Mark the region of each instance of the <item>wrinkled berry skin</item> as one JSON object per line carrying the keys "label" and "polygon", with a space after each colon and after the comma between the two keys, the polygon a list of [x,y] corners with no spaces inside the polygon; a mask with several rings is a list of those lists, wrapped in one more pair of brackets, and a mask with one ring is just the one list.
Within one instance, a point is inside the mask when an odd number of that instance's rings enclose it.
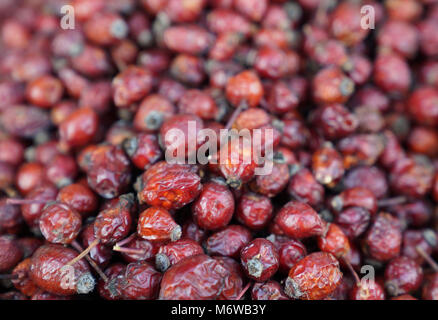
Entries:
{"label": "wrinkled berry skin", "polygon": [[23,219],[20,207],[12,205],[6,203],[7,200],[3,198],[4,199],[0,199],[0,235],[5,233],[9,234],[13,234],[18,231],[23,222]]}
{"label": "wrinkled berry skin", "polygon": [[118,300],[122,299],[120,290],[118,286],[118,280],[119,280],[118,276],[122,276],[122,275],[126,269],[125,265],[121,263],[115,263],[108,267],[104,272],[110,281],[106,282],[102,279],[99,280],[98,285],[98,290],[100,297],[106,300]]}
{"label": "wrinkled berry skin", "polygon": [[0,236],[0,272],[5,272],[13,268],[21,259],[23,255],[22,251],[15,240],[10,238],[6,236]]}
{"label": "wrinkled berry skin", "polygon": [[79,183],[75,183],[64,187],[60,189],[56,199],[66,204],[73,209],[80,213],[84,217],[89,215],[97,210],[98,205],[98,201],[97,197],[88,186]]}
{"label": "wrinkled berry skin", "polygon": [[141,213],[139,217],[137,232],[140,237],[147,240],[152,241],[167,241],[169,240],[174,241],[178,240],[181,236],[182,231],[180,226],[174,221],[172,215],[166,210],[162,208],[158,207],[150,207]]}
{"label": "wrinkled berry skin", "polygon": [[87,177],[89,186],[102,197],[107,199],[111,199],[116,197],[126,190],[131,178],[130,164],[129,160],[120,147],[109,145],[99,145],[86,157],[87,167]]}
{"label": "wrinkled berry skin", "polygon": [[268,224],[271,219],[273,215],[273,206],[271,201],[268,197],[254,193],[249,192],[242,195],[238,201],[236,212],[236,216],[239,222],[243,224],[249,228],[253,230],[258,230],[264,228]]}
{"label": "wrinkled berry skin", "polygon": [[335,220],[336,224],[341,228],[344,233],[348,238],[353,239],[358,237],[364,233],[369,225],[371,220],[369,211],[361,207],[349,207],[336,215]]}
{"label": "wrinkled berry skin", "polygon": [[167,165],[165,169],[158,169],[164,164],[160,163],[157,164],[148,169],[141,177],[140,188],[138,195],[140,203],[146,203],[152,206],[160,206],[166,209],[179,209],[191,202],[198,196],[202,189],[199,176],[188,167],[185,169],[178,165]]}
{"label": "wrinkled berry skin", "polygon": [[332,253],[335,257],[340,258],[347,256],[350,250],[350,246],[348,238],[339,226],[333,223],[330,223],[324,235],[318,238],[318,246],[321,251],[326,252]]}
{"label": "wrinkled berry skin", "polygon": [[133,300],[148,300],[155,299],[158,294],[160,281],[162,276],[159,272],[154,269],[152,265],[146,262],[135,262],[127,265],[125,272],[120,277],[118,286],[124,299]]}
{"label": "wrinkled berry skin", "polygon": [[423,272],[421,266],[413,260],[409,258],[404,256],[400,256],[390,261],[386,267],[385,272],[385,287],[387,292],[392,296],[396,296],[414,292],[420,287],[423,279]]}
{"label": "wrinkled berry skin", "polygon": [[128,196],[121,196],[118,200],[116,204],[100,212],[94,222],[94,231],[96,239],[105,244],[112,244],[125,238],[129,234],[132,223],[131,209],[133,205],[133,200],[131,196],[127,195]]}
{"label": "wrinkled berry skin", "polygon": [[29,273],[31,262],[31,258],[26,258],[17,265],[12,272],[12,275],[16,275],[16,279],[12,279],[13,286],[22,293],[27,296],[31,296],[35,294],[39,290],[38,288],[29,277]]}
{"label": "wrinkled berry skin", "polygon": [[438,300],[438,273],[435,272],[435,273],[430,276],[426,278],[426,282],[423,288],[422,293],[422,298],[426,300]]}
{"label": "wrinkled berry skin", "polygon": [[293,197],[312,206],[317,207],[320,205],[324,198],[324,188],[315,178],[311,171],[306,168],[302,168],[291,177],[288,188],[288,193]]}
{"label": "wrinkled berry skin", "polygon": [[181,261],[167,270],[164,274],[161,282],[161,286],[159,296],[159,300],[207,300],[218,299],[224,289],[224,283],[230,274],[219,262],[206,255],[202,254],[189,257]]}
{"label": "wrinkled berry skin", "polygon": [[123,146],[125,151],[135,166],[140,169],[145,169],[149,166],[158,161],[162,157],[162,152],[160,148],[158,142],[158,138],[154,135],[141,133],[133,137],[127,139],[123,142]]}
{"label": "wrinkled berry skin", "polygon": [[212,182],[204,185],[203,189],[193,206],[193,217],[195,222],[202,228],[208,230],[215,230],[227,226],[233,215],[235,206],[233,195],[226,185],[214,182]]}
{"label": "wrinkled berry skin", "polygon": [[300,241],[291,239],[284,242],[280,244],[278,248],[279,256],[280,269],[279,269],[282,273],[287,274],[292,267],[300,260],[308,254],[306,248]]}
{"label": "wrinkled berry skin", "polygon": [[[26,204],[22,205],[22,214],[25,221],[31,229],[35,230],[39,230],[39,220],[41,216],[45,204],[34,203],[32,204]],[[54,185],[45,183],[39,186],[30,192],[26,195],[26,199],[32,199],[46,201],[51,201],[55,200],[57,195],[58,191]]]}
{"label": "wrinkled berry skin", "polygon": [[365,237],[365,242],[366,250],[371,257],[380,261],[387,261],[399,255],[401,248],[402,236],[400,224],[398,220],[387,213],[379,213],[375,220],[371,226]]}
{"label": "wrinkled berry skin", "polygon": [[82,226],[82,219],[80,214],[66,204],[60,202],[56,202],[46,206],[42,213],[39,224],[41,232],[46,239],[48,241],[52,243],[68,244],[75,240],[79,233]]}
{"label": "wrinkled berry skin", "polygon": [[218,255],[221,256],[226,256],[230,257],[235,258],[239,257],[240,252],[242,248],[246,245],[252,240],[252,236],[248,229],[238,225],[229,225],[224,229],[213,234],[206,240],[206,250],[209,255],[214,256]]}
{"label": "wrinkled berry skin", "polygon": [[64,247],[60,245],[51,244],[40,247],[34,254],[31,259],[30,272],[30,276],[33,282],[39,287],[53,294],[65,296],[72,295],[78,293],[88,293],[94,289],[94,280],[90,273],[88,265],[83,259],[72,265],[74,269],[70,282],[71,286],[66,286],[63,277],[68,272],[60,269],[79,254],[75,250]]}
{"label": "wrinkled berry skin", "polygon": [[288,296],[295,299],[310,300],[319,300],[324,298],[331,294],[341,282],[342,274],[339,268],[339,263],[335,257],[332,254],[323,252],[316,252],[310,254],[302,259],[296,264],[291,269],[285,284],[285,291]]}
{"label": "wrinkled berry skin", "polygon": [[99,122],[97,113],[91,108],[84,107],[76,110],[71,113],[65,120],[60,123],[59,129],[60,139],[69,146],[72,147],[84,146],[92,140],[96,134],[98,129],[98,122]]}
{"label": "wrinkled berry skin", "polygon": [[324,222],[317,214],[315,210],[307,204],[295,201],[289,201],[277,214],[274,221],[283,232],[290,237],[298,239],[321,235],[324,230]]}
{"label": "wrinkled berry skin", "polygon": [[233,106],[237,107],[241,105],[241,104],[245,104],[249,107],[256,107],[259,103],[264,93],[264,90],[261,83],[259,78],[254,72],[250,71],[245,71],[231,78],[228,82],[226,88],[226,95],[228,100]]}
{"label": "wrinkled berry skin", "polygon": [[158,270],[162,272],[166,271],[169,267],[188,257],[205,253],[203,249],[196,241],[189,239],[180,239],[178,240],[167,244],[160,247],[155,258],[155,265]]}
{"label": "wrinkled berry skin", "polygon": [[[89,255],[91,259],[95,261],[97,265],[103,267],[107,265],[112,257],[112,252],[111,248],[103,244],[99,243],[90,250]],[[83,247],[86,248],[96,239],[94,232],[94,224],[92,223],[83,228],[80,235],[81,242]]]}
{"label": "wrinkled berry skin", "polygon": [[272,242],[262,238],[257,238],[252,241],[243,248],[242,249],[240,255],[243,268],[248,277],[258,282],[263,282],[269,280],[277,271],[279,267],[279,258],[277,250]]}
{"label": "wrinkled berry skin", "polygon": [[216,256],[212,258],[215,260],[223,267],[229,272],[229,276],[224,279],[224,288],[221,294],[218,298],[218,300],[236,300],[243,290],[244,278],[241,266],[238,262],[231,258],[227,257]]}
{"label": "wrinkled berry skin", "polygon": [[121,73],[115,77],[112,83],[113,87],[113,96],[116,106],[122,108],[127,107],[131,104],[138,101],[148,94],[152,87],[152,83],[153,77],[150,71],[140,67],[134,66],[130,66]]}
{"label": "wrinkled berry skin", "polygon": [[273,280],[269,280],[268,282],[262,283],[259,282],[255,283],[251,291],[251,298],[254,300],[289,300],[289,299],[284,292],[281,286],[277,281]]}
{"label": "wrinkled berry skin", "polygon": [[350,293],[350,299],[353,300],[385,300],[385,292],[383,288],[378,282],[371,280],[369,281],[362,281],[361,284],[354,286]]}

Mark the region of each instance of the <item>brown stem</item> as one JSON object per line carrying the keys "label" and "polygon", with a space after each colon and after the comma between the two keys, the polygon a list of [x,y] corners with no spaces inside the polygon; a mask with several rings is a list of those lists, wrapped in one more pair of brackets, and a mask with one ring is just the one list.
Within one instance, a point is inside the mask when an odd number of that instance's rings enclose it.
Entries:
{"label": "brown stem", "polygon": [[234,110],[225,127],[225,129],[231,129],[232,126],[241,112],[248,108],[247,104],[245,103],[241,103],[238,107],[238,108]]}
{"label": "brown stem", "polygon": [[347,266],[354,278],[357,286],[360,286],[361,282],[360,278],[359,277],[348,259],[344,258],[343,259],[343,260]]}
{"label": "brown stem", "polygon": [[35,204],[45,204],[49,201],[45,200],[29,199],[10,198],[9,197],[6,201],[7,204],[16,205]]}
{"label": "brown stem", "polygon": [[235,300],[240,300],[244,295],[249,288],[251,284],[250,281],[242,290],[236,298]]}
{"label": "brown stem", "polygon": [[0,274],[0,280],[11,280],[16,279],[20,276],[17,274]]}
{"label": "brown stem", "polygon": [[407,200],[406,197],[402,196],[398,196],[398,197],[383,199],[378,201],[377,203],[379,207],[386,207],[398,205],[406,203]]}
{"label": "brown stem", "polygon": [[91,250],[93,248],[97,245],[98,245],[100,241],[99,239],[95,239],[91,244],[76,257],[67,263],[67,265],[72,265],[74,264],[86,256]]}
{"label": "brown stem", "polygon": [[430,256],[430,255],[425,252],[421,247],[417,246],[416,249],[417,252],[425,259],[435,272],[438,272],[438,265]]}
{"label": "brown stem", "polygon": [[[108,278],[100,268],[90,256],[86,255],[85,257],[86,259],[90,264],[93,268],[99,275],[104,281],[106,283],[108,282]],[[71,244],[73,248],[74,248],[80,252],[84,251],[83,250],[83,249],[80,245],[75,239]]]}
{"label": "brown stem", "polygon": [[116,245],[113,248],[114,251],[120,252],[128,254],[132,254],[143,255],[145,254],[145,250],[144,249],[136,248],[130,248],[120,247]]}
{"label": "brown stem", "polygon": [[132,234],[126,238],[118,242],[113,246],[115,247],[121,247],[126,244],[130,242],[136,237],[136,233],[134,233]]}

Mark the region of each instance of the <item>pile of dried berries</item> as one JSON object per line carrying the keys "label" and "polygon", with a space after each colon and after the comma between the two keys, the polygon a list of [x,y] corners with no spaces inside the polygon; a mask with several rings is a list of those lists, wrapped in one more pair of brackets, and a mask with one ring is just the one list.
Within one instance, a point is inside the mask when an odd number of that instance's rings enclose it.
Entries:
{"label": "pile of dried berries", "polygon": [[[85,298],[126,299],[438,299],[438,233],[438,67],[438,0],[294,0],[1,0],[0,11],[0,299],[75,299],[78,294]],[[261,163],[242,161],[255,150],[240,143],[232,145],[227,153],[209,153],[209,163],[170,163],[165,156],[177,144],[189,155],[206,142],[198,136],[205,128],[213,132],[231,128],[274,133],[266,144],[274,149],[271,172],[265,175],[255,174]],[[371,13],[375,29],[364,28],[363,6]],[[176,128],[185,134],[185,140],[168,138]],[[65,9],[66,3],[74,7],[74,16],[64,20]],[[60,24],[73,22],[74,29],[62,28]],[[222,149],[229,142],[213,141]],[[196,123],[195,132],[189,130],[189,123]]]}

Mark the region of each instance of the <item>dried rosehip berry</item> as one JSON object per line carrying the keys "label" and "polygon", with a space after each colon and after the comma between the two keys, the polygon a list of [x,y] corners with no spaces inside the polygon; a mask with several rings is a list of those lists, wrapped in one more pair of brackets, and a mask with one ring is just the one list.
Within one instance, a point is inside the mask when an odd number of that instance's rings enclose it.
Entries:
{"label": "dried rosehip berry", "polygon": [[155,265],[158,270],[164,273],[170,266],[174,265],[185,258],[205,253],[203,249],[196,241],[188,239],[180,239],[178,240],[167,244],[160,247],[155,257]]}
{"label": "dried rosehip berry", "polygon": [[98,124],[99,122],[97,113],[91,108],[84,107],[78,109],[74,111],[61,122],[59,128],[59,133],[61,141],[66,144],[70,147],[74,147],[83,146],[92,141],[96,134],[98,129]]}
{"label": "dried rosehip berry", "polygon": [[401,256],[390,261],[386,267],[385,272],[385,287],[387,292],[392,296],[396,296],[413,292],[417,290],[421,285],[423,278],[423,272],[419,264],[418,264],[413,260],[407,257]]}
{"label": "dried rosehip berry", "polygon": [[94,234],[97,241],[106,244],[113,244],[125,238],[130,232],[132,222],[131,211],[134,201],[132,193],[127,195],[123,195],[118,198],[114,204],[99,213],[94,222]]}
{"label": "dried rosehip berry", "polygon": [[[92,247],[88,254],[91,259],[98,265],[102,267],[106,266],[109,262],[112,256],[112,250],[108,247],[101,243],[100,243]],[[87,248],[96,240],[94,229],[94,224],[92,223],[84,227],[81,232],[80,236],[81,240],[83,246]]]}
{"label": "dried rosehip berry", "polygon": [[307,204],[295,201],[291,201],[282,207],[282,208],[276,215],[274,220],[276,224],[285,234],[293,238],[299,239],[309,237],[322,235],[325,227],[322,219],[318,215],[314,209]]}
{"label": "dried rosehip berry", "polygon": [[[146,203],[152,206],[160,206],[167,209],[179,209],[191,202],[198,196],[202,189],[200,178],[195,172],[191,171],[190,166],[186,167],[188,169],[181,169],[185,167],[176,164],[168,164],[165,162],[159,162],[147,170],[140,178],[140,187],[138,193],[138,198],[141,203]],[[164,164],[165,168],[159,169]]]}
{"label": "dried rosehip berry", "polygon": [[15,239],[11,238],[7,236],[0,236],[0,272],[4,272],[8,271],[16,266],[21,259],[23,255],[23,253],[21,249],[18,245]]}
{"label": "dried rosehip berry", "polygon": [[193,205],[193,220],[202,228],[208,230],[215,230],[227,226],[233,215],[235,206],[233,195],[227,186],[223,184],[214,182],[210,182],[205,184],[197,200]]}
{"label": "dried rosehip berry", "polygon": [[[67,263],[76,257],[78,253],[74,250],[59,245],[51,244],[40,247],[34,254],[31,259],[30,272],[30,276],[33,282],[39,287],[53,294],[60,295],[86,294],[90,292],[94,289],[95,281],[91,274],[87,263],[82,260],[76,261],[69,270]],[[65,285],[66,281],[71,285]],[[66,275],[69,279],[65,280]]]}
{"label": "dried rosehip berry", "polygon": [[320,148],[313,153],[312,160],[312,169],[316,180],[322,184],[332,186],[341,179],[344,174],[344,167],[342,158],[333,146],[329,145],[325,145]]}
{"label": "dried rosehip berry", "polygon": [[382,286],[377,282],[373,280],[369,280],[367,281],[362,281],[353,288],[350,293],[350,299],[355,300],[385,300],[385,292]]}
{"label": "dried rosehip berry", "polygon": [[38,233],[39,231],[39,221],[44,207],[47,202],[55,200],[57,195],[58,191],[54,185],[46,183],[44,183],[34,189],[27,194],[25,199],[31,201],[27,204],[22,204],[22,214],[25,221],[32,230]]}
{"label": "dried rosehip berry", "polygon": [[155,135],[142,133],[140,133],[130,138],[128,138],[123,141],[123,146],[125,151],[132,161],[137,168],[141,169],[145,169],[156,162],[161,158],[162,154],[158,141],[158,139]]}
{"label": "dried rosehip berry", "polygon": [[337,214],[335,220],[336,223],[342,230],[349,239],[357,238],[363,234],[366,230],[369,225],[371,218],[370,212],[362,207],[354,207],[354,206],[346,209]]}
{"label": "dried rosehip berry", "polygon": [[390,94],[395,94],[402,95],[406,94],[411,84],[411,75],[409,67],[405,61],[397,55],[393,54],[382,54],[377,57],[374,64],[374,81],[381,89]]}
{"label": "dried rosehip berry", "polygon": [[330,206],[334,211],[339,212],[347,208],[352,207],[360,207],[368,210],[371,215],[375,214],[377,210],[377,200],[375,196],[369,189],[362,187],[355,187],[351,188],[347,188],[342,192],[338,195],[332,198],[330,202]]}
{"label": "dried rosehip berry", "polygon": [[271,219],[273,215],[273,206],[271,201],[268,197],[254,193],[249,192],[245,193],[239,198],[236,210],[236,217],[240,223],[244,224],[244,225],[253,230],[259,230],[265,227]]}
{"label": "dried rosehip berry", "polygon": [[114,78],[112,83],[113,87],[113,94],[114,102],[116,106],[121,108],[125,108],[134,103],[140,100],[144,97],[151,91],[152,87],[153,76],[150,71],[140,67],[132,66],[128,66],[127,68]]}
{"label": "dried rosehip berry", "polygon": [[16,174],[16,178],[15,183],[21,193],[25,195],[35,188],[44,181],[45,176],[44,173],[44,165],[34,162],[29,162],[21,165],[18,170]]}
{"label": "dried rosehip berry", "polygon": [[26,92],[26,97],[29,102],[33,104],[42,108],[50,108],[60,101],[62,97],[63,93],[63,87],[61,81],[54,77],[45,75],[34,80],[27,85]]}
{"label": "dried rosehip berry", "polygon": [[300,241],[291,239],[284,242],[280,243],[278,247],[279,259],[280,266],[279,267],[279,271],[283,273],[287,274],[292,267],[300,260],[308,254],[306,248]]}
{"label": "dried rosehip berry", "polygon": [[323,134],[327,139],[335,139],[342,138],[351,134],[357,129],[358,125],[358,121],[355,115],[349,112],[343,105],[337,104],[332,104],[328,105],[322,106],[315,110],[315,112],[312,117],[312,121]]}
{"label": "dried rosehip berry", "polygon": [[[131,175],[131,170],[129,166],[130,162],[120,147],[103,144],[101,145],[95,146],[88,156],[85,157],[86,163],[87,180],[90,187],[101,196],[108,199],[115,198],[125,191],[130,181]],[[84,169],[82,165],[80,166]]]}
{"label": "dried rosehip berry", "polygon": [[49,203],[43,210],[39,223],[41,232],[46,239],[48,241],[52,243],[68,244],[75,240],[80,231],[82,224],[82,220],[80,214],[75,210],[68,206],[67,204],[59,202]]}
{"label": "dried rosehip berry", "polygon": [[75,183],[64,187],[60,189],[56,199],[66,204],[71,208],[77,211],[83,216],[87,216],[91,214],[98,209],[98,201],[97,197],[88,186],[79,183]]}
{"label": "dried rosehip berry", "polygon": [[182,231],[181,227],[176,223],[171,215],[167,210],[157,207],[150,207],[141,213],[139,217],[137,233],[141,238],[152,241],[169,241],[167,240],[176,241],[181,237]]}
{"label": "dried rosehip berry", "polygon": [[229,79],[226,88],[226,96],[228,100],[233,106],[237,107],[241,105],[245,105],[249,107],[257,107],[264,93],[264,90],[259,78],[254,72],[250,71],[245,71]]}
{"label": "dried rosehip berry", "polygon": [[270,279],[277,271],[279,267],[279,255],[273,243],[268,240],[261,238],[257,238],[252,241],[242,248],[240,255],[243,268],[248,277],[258,282],[264,282]]}
{"label": "dried rosehip berry", "polygon": [[268,282],[262,283],[259,282],[255,283],[251,291],[251,298],[254,300],[287,300],[289,299],[285,294],[281,286],[277,281],[273,280],[269,280]]}
{"label": "dried rosehip berry", "polygon": [[230,225],[223,229],[213,234],[207,239],[205,245],[207,253],[212,256],[218,255],[222,256],[226,256],[230,257],[235,258],[239,257],[241,249],[245,246],[252,240],[252,236],[248,229],[238,225]]}
{"label": "dried rosehip berry", "polygon": [[316,207],[321,204],[324,197],[324,187],[316,180],[311,171],[305,168],[303,168],[298,171],[292,175],[288,188],[288,193],[294,198],[303,202],[307,203],[312,206]]}
{"label": "dried rosehip berry", "polygon": [[350,250],[350,245],[349,241],[347,237],[341,228],[337,225],[333,223],[329,223],[327,229],[324,235],[320,236],[317,240],[319,249],[324,252],[328,252],[332,254],[338,258],[342,258],[347,256]]}
{"label": "dried rosehip berry", "polygon": [[119,275],[118,287],[124,299],[133,300],[148,300],[155,299],[159,293],[160,281],[162,277],[161,273],[155,270],[152,265],[147,262],[137,262],[128,264],[124,272],[120,277]]}
{"label": "dried rosehip berry", "polygon": [[373,258],[379,261],[387,261],[399,255],[401,248],[402,237],[401,228],[399,220],[387,213],[382,212],[377,215],[366,235],[364,240],[366,248],[366,252]]}
{"label": "dried rosehip berry", "polygon": [[226,269],[217,261],[203,254],[186,258],[170,268],[164,273],[161,284],[159,299],[164,300],[205,300],[218,299],[221,295],[224,289],[224,281],[230,276],[230,272]]}
{"label": "dried rosehip berry", "polygon": [[342,274],[339,268],[339,263],[335,257],[332,254],[323,252],[315,252],[308,255],[296,263],[291,269],[285,284],[285,293],[290,297],[295,299],[312,300],[316,300],[324,298],[331,294],[341,282]]}
{"label": "dried rosehip berry", "polygon": [[362,41],[366,37],[368,33],[368,29],[361,27],[362,20],[361,7],[357,4],[349,2],[343,2],[338,5],[330,16],[330,30],[334,37],[345,43],[347,46],[352,46]]}
{"label": "dried rosehip berry", "polygon": [[32,296],[40,289],[36,286],[30,278],[29,274],[30,270],[31,260],[30,258],[26,258],[17,265],[12,272],[13,279],[11,280],[15,288],[25,295],[28,296]]}
{"label": "dried rosehip berry", "polygon": [[354,91],[354,82],[348,77],[343,73],[341,69],[334,67],[328,67],[323,69],[317,73],[313,80],[313,95],[315,102],[322,104],[343,103],[347,101],[350,96]]}
{"label": "dried rosehip berry", "polygon": [[174,26],[170,27],[164,31],[163,37],[163,41],[167,48],[173,51],[180,53],[194,54],[194,55],[203,53],[207,50],[211,43],[212,39],[211,35],[204,29],[196,25],[187,25],[183,26]]}

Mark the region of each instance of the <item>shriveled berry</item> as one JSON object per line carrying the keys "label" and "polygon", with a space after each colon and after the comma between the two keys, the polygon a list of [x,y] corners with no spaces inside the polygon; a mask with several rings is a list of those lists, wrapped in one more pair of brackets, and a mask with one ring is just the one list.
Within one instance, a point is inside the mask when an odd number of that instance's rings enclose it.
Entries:
{"label": "shriveled berry", "polygon": [[82,225],[82,218],[78,212],[64,203],[58,202],[48,204],[44,209],[43,209],[39,224],[41,232],[46,239],[48,241],[52,243],[68,244],[75,240],[79,233]]}
{"label": "shriveled berry", "polygon": [[279,267],[279,258],[277,250],[271,241],[261,238],[256,238],[244,247],[242,249],[240,255],[243,268],[248,277],[258,282],[263,282],[269,280],[277,271]]}
{"label": "shriveled berry", "polygon": [[193,206],[193,216],[194,220],[201,228],[209,230],[215,230],[227,226],[233,215],[235,206],[234,203],[234,198],[231,192],[227,186],[223,184],[214,182],[211,182],[204,185],[203,189]]}
{"label": "shriveled berry", "polygon": [[419,264],[418,264],[413,260],[407,257],[401,256],[390,261],[387,266],[385,270],[385,287],[387,292],[392,296],[396,296],[409,293],[414,292],[419,288],[422,282],[423,278],[423,272]]}
{"label": "shriveled berry", "polygon": [[282,231],[287,235],[293,238],[297,238],[298,239],[315,236],[322,235],[324,231],[324,222],[318,215],[314,209],[307,204],[296,201],[290,201],[279,211],[275,217],[275,222]]}
{"label": "shriveled berry", "polygon": [[312,300],[318,300],[326,297],[332,293],[340,283],[342,276],[337,259],[331,253],[319,252],[315,252],[308,255],[302,259],[292,267],[286,280],[285,287],[285,293],[290,297],[295,299]]}
{"label": "shriveled berry", "polygon": [[205,253],[203,249],[196,241],[188,239],[180,239],[178,240],[167,244],[160,247],[155,257],[155,265],[158,270],[164,273],[170,266],[174,265],[185,258]]}
{"label": "shriveled berry", "polygon": [[212,256],[217,255],[230,257],[235,258],[239,257],[241,249],[245,246],[252,240],[252,236],[248,229],[238,225],[230,225],[223,229],[213,234],[207,239],[205,244],[207,253]]}
{"label": "shriveled berry", "polygon": [[137,233],[141,238],[152,241],[167,241],[169,240],[174,241],[178,240],[181,236],[182,231],[180,226],[176,223],[171,215],[167,210],[157,207],[150,207],[141,213],[139,217]]}

